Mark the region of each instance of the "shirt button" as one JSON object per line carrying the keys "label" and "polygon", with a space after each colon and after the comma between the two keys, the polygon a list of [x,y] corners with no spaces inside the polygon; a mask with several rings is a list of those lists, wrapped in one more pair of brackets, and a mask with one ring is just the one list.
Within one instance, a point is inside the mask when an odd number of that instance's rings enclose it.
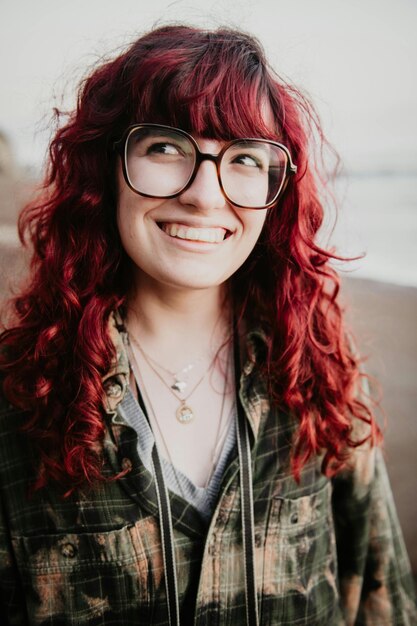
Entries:
{"label": "shirt button", "polygon": [[123,390],[121,384],[117,382],[111,380],[104,384],[106,395],[109,397],[115,398],[119,398],[122,394]]}
{"label": "shirt button", "polygon": [[131,471],[132,467],[132,461],[128,458],[126,457],[122,459],[121,464],[123,470],[126,471]]}
{"label": "shirt button", "polygon": [[74,558],[76,554],[77,550],[75,546],[71,543],[69,542],[62,545],[61,550],[62,555],[67,558]]}
{"label": "shirt button", "polygon": [[290,519],[291,524],[297,524],[298,522],[298,513],[295,512],[291,514]]}

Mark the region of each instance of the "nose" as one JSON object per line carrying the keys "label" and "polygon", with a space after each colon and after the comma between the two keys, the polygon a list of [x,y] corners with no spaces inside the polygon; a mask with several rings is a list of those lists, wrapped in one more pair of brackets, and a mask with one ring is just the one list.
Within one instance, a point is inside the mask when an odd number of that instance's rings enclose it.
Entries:
{"label": "nose", "polygon": [[226,203],[226,199],[221,189],[217,173],[216,165],[213,161],[207,160],[203,160],[200,164],[195,178],[190,186],[185,191],[180,194],[179,199],[182,204],[191,206],[201,211],[208,211],[214,209],[220,209],[224,207]]}

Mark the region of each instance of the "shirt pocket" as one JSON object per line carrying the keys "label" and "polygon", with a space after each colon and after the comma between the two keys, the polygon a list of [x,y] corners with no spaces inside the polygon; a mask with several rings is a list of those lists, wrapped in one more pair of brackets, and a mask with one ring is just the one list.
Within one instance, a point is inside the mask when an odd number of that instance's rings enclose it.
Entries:
{"label": "shirt pocket", "polygon": [[284,498],[277,496],[272,499],[266,534],[264,558],[263,595],[266,606],[273,602],[275,619],[280,618],[282,624],[293,623],[304,616],[308,616],[310,624],[334,623],[329,619],[337,609],[338,602],[336,545],[331,506],[331,483],[327,482],[322,488],[310,494],[296,498]]}
{"label": "shirt pocket", "polygon": [[20,571],[25,591],[27,610],[33,624],[49,623],[82,624],[106,623],[106,618],[120,619],[134,609],[137,619],[149,620],[150,598],[155,576],[143,543],[143,533],[151,523],[145,519],[135,524],[106,532],[72,533],[13,537],[13,543],[17,564]]}

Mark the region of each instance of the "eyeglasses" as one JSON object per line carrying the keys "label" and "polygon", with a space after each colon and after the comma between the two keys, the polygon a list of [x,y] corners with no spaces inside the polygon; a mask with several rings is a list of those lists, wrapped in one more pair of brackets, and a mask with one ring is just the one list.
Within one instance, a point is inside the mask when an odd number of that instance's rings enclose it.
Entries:
{"label": "eyeglasses", "polygon": [[113,145],[121,156],[124,177],[129,187],[135,192],[145,197],[162,198],[173,198],[181,194],[192,184],[202,161],[209,160],[215,163],[220,187],[227,200],[237,207],[255,209],[265,209],[276,203],[286,186],[290,175],[295,174],[297,170],[286,147],[274,141],[252,138],[236,139],[225,144],[217,155],[201,152],[195,139],[183,130],[164,125],[150,124],[138,124],[127,129],[123,137]]}

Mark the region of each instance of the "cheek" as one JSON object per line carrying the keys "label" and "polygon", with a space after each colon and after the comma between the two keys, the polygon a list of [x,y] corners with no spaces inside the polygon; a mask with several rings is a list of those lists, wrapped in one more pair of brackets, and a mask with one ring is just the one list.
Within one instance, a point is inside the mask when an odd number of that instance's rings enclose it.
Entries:
{"label": "cheek", "polygon": [[124,199],[122,194],[120,194],[118,200],[116,215],[118,231],[123,245],[126,249],[128,242],[134,238],[135,228],[135,216],[132,205]]}
{"label": "cheek", "polygon": [[117,224],[120,232],[126,222],[131,219],[133,211],[131,194],[129,189],[125,183],[119,170],[118,179],[118,184],[117,207],[116,212],[117,220]]}
{"label": "cheek", "polygon": [[119,192],[116,216],[117,226],[122,246],[129,257],[137,264],[138,262],[139,251],[143,250],[147,239],[144,232],[144,213],[146,213],[141,204],[142,198],[138,196],[129,190],[123,190]]}
{"label": "cheek", "polygon": [[267,210],[259,210],[250,215],[240,216],[242,227],[242,235],[240,245],[240,253],[235,258],[236,265],[234,271],[237,271],[245,262],[252,252],[261,234],[265,222]]}
{"label": "cheek", "polygon": [[125,185],[120,189],[117,201],[116,218],[118,228],[122,241],[130,240],[134,240],[143,235],[143,231],[147,222],[147,214],[149,213],[161,203],[161,200],[141,197],[141,196],[133,192]]}
{"label": "cheek", "polygon": [[250,215],[245,216],[244,225],[244,231],[249,245],[254,246],[259,238],[265,223],[267,212],[267,210],[261,210],[257,211],[253,211]]}
{"label": "cheek", "polygon": [[123,241],[124,238],[132,238],[135,231],[134,227],[140,220],[141,214],[143,213],[142,206],[143,198],[131,190],[127,185],[125,181],[120,166],[118,173],[118,185],[117,208],[116,212],[118,229]]}

